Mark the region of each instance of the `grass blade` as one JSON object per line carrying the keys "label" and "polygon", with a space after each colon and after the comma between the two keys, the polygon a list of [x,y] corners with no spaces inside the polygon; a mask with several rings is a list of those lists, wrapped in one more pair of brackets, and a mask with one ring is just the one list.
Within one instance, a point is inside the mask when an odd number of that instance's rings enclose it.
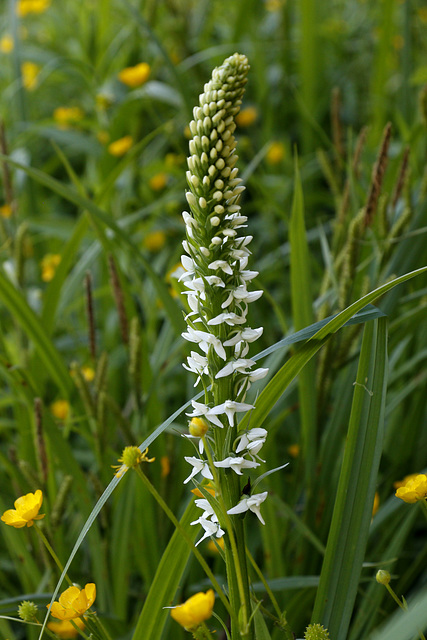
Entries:
{"label": "grass blade", "polygon": [[327,627],[332,637],[341,640],[346,638],[356,596],[370,525],[377,475],[382,449],[387,372],[387,320],[382,318],[365,326],[346,445],[335,506],[318,590],[312,618],[313,622],[320,622]]}

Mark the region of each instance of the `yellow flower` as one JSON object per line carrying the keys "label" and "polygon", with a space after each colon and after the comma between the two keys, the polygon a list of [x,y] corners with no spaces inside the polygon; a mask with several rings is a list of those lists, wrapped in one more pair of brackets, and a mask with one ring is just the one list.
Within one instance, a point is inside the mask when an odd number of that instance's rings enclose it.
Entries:
{"label": "yellow flower", "polygon": [[84,379],[88,382],[90,382],[94,380],[95,376],[95,372],[93,368],[89,366],[85,366],[81,367],[81,372],[83,376]]}
{"label": "yellow flower", "polygon": [[53,278],[55,274],[56,269],[61,261],[61,256],[58,254],[46,254],[41,261],[41,265],[42,271],[41,277],[44,282],[50,282]]}
{"label": "yellow flower", "polygon": [[166,235],[162,230],[158,230],[147,234],[143,240],[143,244],[145,248],[152,252],[156,252],[162,249],[165,244],[166,240]]}
{"label": "yellow flower", "polygon": [[13,212],[12,206],[8,204],[4,204],[4,205],[0,207],[0,213],[1,217],[6,218],[6,219],[11,217]]}
{"label": "yellow flower", "polygon": [[225,538],[221,537],[220,538],[210,539],[208,543],[207,544],[207,549],[211,552],[215,554],[215,553],[219,553],[217,545],[223,550],[224,550],[225,543],[224,545],[224,539]]}
{"label": "yellow flower", "polygon": [[171,609],[171,617],[186,629],[195,629],[202,622],[210,618],[211,617],[215,599],[214,591],[210,588],[206,593],[200,592],[189,598],[186,602]]}
{"label": "yellow flower", "polygon": [[40,71],[40,66],[32,62],[27,61],[22,63],[21,67],[22,81],[24,88],[30,91],[34,90],[37,86],[38,82],[38,78]]}
{"label": "yellow flower", "polygon": [[[47,628],[54,633],[60,638],[65,639],[77,638],[78,632],[71,622],[67,620],[58,622],[51,622],[47,624]],[[75,618],[73,621],[78,628],[82,630],[85,628],[85,622],[80,618]]]}
{"label": "yellow flower", "polygon": [[5,34],[0,40],[0,51],[3,53],[7,54],[11,52],[13,50],[14,46],[14,41],[11,35],[7,34]]}
{"label": "yellow flower", "polygon": [[145,83],[148,79],[151,71],[150,67],[147,63],[143,62],[136,65],[137,66],[128,67],[119,72],[118,76],[120,81],[124,84],[131,88],[135,88]]}
{"label": "yellow flower", "polygon": [[411,480],[417,477],[418,474],[416,473],[412,474],[410,474],[404,477],[403,480],[394,482],[393,485],[395,489],[405,486],[409,480]]}
{"label": "yellow flower", "polygon": [[84,118],[84,114],[83,110],[76,106],[72,107],[66,107],[62,106],[55,109],[53,113],[53,117],[56,122],[60,125],[65,127],[71,124],[78,122]]}
{"label": "yellow flower", "polygon": [[160,191],[164,189],[167,183],[168,178],[167,174],[163,173],[158,173],[153,176],[149,181],[149,185],[152,190],[156,191]]}
{"label": "yellow flower", "polygon": [[113,466],[111,467],[118,470],[115,474],[116,477],[119,478],[126,473],[129,468],[135,468],[139,466],[142,462],[146,462],[150,463],[154,461],[155,457],[151,458],[147,458],[148,446],[143,453],[137,446],[128,446],[123,449],[122,457],[118,459],[118,462],[123,464]]}
{"label": "yellow flower", "polygon": [[108,149],[109,153],[115,157],[119,157],[125,155],[133,145],[133,138],[129,135],[116,140],[108,145]]}
{"label": "yellow flower", "polygon": [[38,14],[42,13],[48,9],[50,5],[50,0],[18,0],[16,7],[16,12],[19,17],[24,17],[29,14],[33,13]]}
{"label": "yellow flower", "polygon": [[59,399],[52,403],[50,408],[52,413],[54,417],[60,420],[66,420],[69,414],[70,410],[70,406],[67,400]]}
{"label": "yellow flower", "polygon": [[248,127],[252,125],[256,121],[258,117],[258,111],[253,105],[244,109],[242,109],[235,119],[236,124],[240,127]]}
{"label": "yellow flower", "polygon": [[266,155],[266,160],[268,164],[272,165],[276,165],[281,162],[285,155],[285,148],[282,142],[275,141],[271,143]]}
{"label": "yellow flower", "polygon": [[423,474],[418,474],[413,478],[407,481],[407,483],[403,486],[398,488],[395,495],[399,498],[408,503],[414,503],[420,500],[426,499],[427,495],[427,475]]}
{"label": "yellow flower", "polygon": [[[215,490],[210,481],[208,484],[203,486],[204,489],[213,496],[215,497]],[[198,488],[196,488],[191,490],[191,491],[194,495],[198,497],[203,498],[205,497],[202,493]]]}
{"label": "yellow flower", "polygon": [[92,605],[96,597],[96,585],[93,583],[89,583],[81,590],[75,586],[70,587],[59,596],[59,603],[55,601],[52,605],[50,612],[52,616],[61,620],[69,620],[81,617]]}
{"label": "yellow flower", "polygon": [[7,524],[16,528],[29,527],[34,524],[34,520],[38,520],[44,518],[44,514],[38,515],[43,501],[43,495],[41,490],[38,490],[34,493],[29,493],[18,498],[14,503],[15,509],[11,509],[4,512],[1,518],[1,520]]}
{"label": "yellow flower", "polygon": [[163,478],[167,477],[170,473],[170,467],[171,469],[170,460],[168,456],[162,456],[160,460],[161,470],[161,477]]}
{"label": "yellow flower", "polygon": [[291,445],[287,448],[288,455],[289,454],[291,457],[296,458],[297,458],[300,452],[300,445],[296,443]]}

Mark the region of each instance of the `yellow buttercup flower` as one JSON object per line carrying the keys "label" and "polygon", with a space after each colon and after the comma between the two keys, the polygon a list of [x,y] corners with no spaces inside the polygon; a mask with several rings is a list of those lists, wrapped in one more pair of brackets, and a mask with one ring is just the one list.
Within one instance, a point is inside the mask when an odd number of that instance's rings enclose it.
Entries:
{"label": "yellow buttercup flower", "polygon": [[255,106],[250,106],[240,111],[235,118],[236,124],[240,127],[248,127],[252,125],[256,121],[258,117],[258,111]]}
{"label": "yellow buttercup flower", "polygon": [[[208,484],[203,486],[204,489],[213,496],[215,497],[215,490],[210,481]],[[203,498],[205,497],[202,493],[199,488],[195,488],[190,491],[197,497]]]}
{"label": "yellow buttercup flower", "polygon": [[5,34],[0,40],[0,51],[3,53],[7,54],[11,52],[13,50],[14,46],[14,41],[11,35],[9,34]]}
{"label": "yellow buttercup flower", "polygon": [[143,240],[143,244],[145,248],[152,252],[156,252],[162,249],[166,242],[166,233],[160,230],[158,230],[149,233],[145,236]]}
{"label": "yellow buttercup flower", "polygon": [[160,191],[164,189],[167,184],[168,177],[167,174],[163,173],[158,173],[153,176],[149,181],[149,185],[152,190],[156,191]]}
{"label": "yellow buttercup flower", "polygon": [[51,411],[55,418],[62,420],[66,420],[69,414],[70,410],[70,406],[67,400],[59,399],[52,403],[50,407]]}
{"label": "yellow buttercup flower", "polygon": [[115,157],[119,157],[125,155],[133,145],[133,138],[129,135],[116,140],[108,145],[108,149],[109,153]]}
{"label": "yellow buttercup flower", "polygon": [[18,0],[16,7],[16,12],[19,17],[24,17],[29,14],[33,13],[38,14],[45,12],[49,8],[50,4],[50,0]]}
{"label": "yellow buttercup flower", "polygon": [[163,478],[167,477],[170,473],[171,466],[170,462],[170,458],[167,456],[163,456],[160,458],[161,472],[161,477]]}
{"label": "yellow buttercup flower", "polygon": [[11,509],[4,512],[1,518],[1,520],[7,524],[16,528],[29,527],[34,524],[34,520],[38,520],[44,518],[44,514],[38,515],[43,501],[43,494],[41,490],[38,490],[34,493],[29,493],[18,498],[14,503],[15,509]]}
{"label": "yellow buttercup flower", "polygon": [[81,591],[77,586],[71,586],[59,596],[59,602],[55,601],[52,605],[50,612],[54,618],[67,621],[73,619],[80,618],[92,605],[96,597],[96,585],[93,583],[88,583]]}
{"label": "yellow buttercup flower", "polygon": [[34,90],[37,86],[38,82],[38,78],[40,71],[40,66],[32,62],[27,61],[22,63],[21,67],[22,81],[24,88],[30,91]]}
{"label": "yellow buttercup flower", "polygon": [[413,478],[407,481],[407,483],[403,486],[398,488],[395,494],[397,497],[408,503],[414,503],[420,500],[425,500],[427,497],[427,475],[423,474],[418,474]]}
{"label": "yellow buttercup flower", "polygon": [[84,379],[88,382],[90,382],[94,380],[95,376],[95,372],[93,368],[89,366],[82,366],[81,368],[81,372],[83,376]]}
{"label": "yellow buttercup flower", "polygon": [[200,592],[191,597],[184,603],[175,607],[171,608],[171,617],[187,630],[195,629],[200,623],[210,618],[211,617],[215,599],[214,591],[210,588],[206,593]]}
{"label": "yellow buttercup flower", "polygon": [[12,206],[8,204],[4,204],[4,205],[0,207],[0,216],[7,219],[11,217],[13,212]]}
{"label": "yellow buttercup flower", "polygon": [[222,537],[218,538],[210,539],[207,544],[207,548],[210,552],[215,554],[219,552],[218,547],[219,545],[220,549],[224,550],[225,545],[224,541],[224,537]]}
{"label": "yellow buttercup flower", "polygon": [[282,142],[275,141],[271,143],[266,155],[266,160],[268,164],[272,165],[276,165],[280,163],[283,159],[285,155],[285,148]]}
{"label": "yellow buttercup flower", "polygon": [[409,480],[411,480],[417,477],[418,474],[416,473],[412,474],[410,474],[404,477],[403,480],[394,482],[393,485],[395,489],[405,486]]}
{"label": "yellow buttercup flower", "polygon": [[[47,628],[60,638],[65,639],[70,639],[75,638],[79,635],[78,631],[69,620],[64,620],[59,622],[50,622],[47,624]],[[75,618],[73,621],[78,628],[82,630],[85,628],[85,622],[80,618]]]}
{"label": "yellow buttercup flower", "polygon": [[84,113],[82,109],[76,106],[70,107],[61,106],[63,107],[58,107],[54,110],[53,115],[54,120],[60,125],[65,126],[81,121],[84,117]]}
{"label": "yellow buttercup flower", "polygon": [[288,455],[289,454],[291,457],[296,458],[297,458],[300,452],[300,445],[296,443],[291,445],[287,448]]}
{"label": "yellow buttercup flower", "polygon": [[46,254],[41,261],[41,265],[42,271],[41,277],[44,282],[50,282],[53,278],[55,274],[56,269],[61,261],[61,256],[58,254]]}
{"label": "yellow buttercup flower", "polygon": [[129,87],[134,88],[138,87],[145,83],[148,79],[151,71],[149,64],[143,62],[134,66],[125,68],[119,72],[118,77],[121,82]]}

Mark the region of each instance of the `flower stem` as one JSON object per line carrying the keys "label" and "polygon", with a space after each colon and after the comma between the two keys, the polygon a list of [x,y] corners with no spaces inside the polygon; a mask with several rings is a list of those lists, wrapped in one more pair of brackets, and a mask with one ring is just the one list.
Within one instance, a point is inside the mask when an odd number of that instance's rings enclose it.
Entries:
{"label": "flower stem", "polygon": [[[61,574],[63,573],[63,567],[59,559],[46,537],[42,531],[37,525],[34,528],[39,536],[44,545],[56,564],[59,569]],[[66,573],[65,578],[70,586],[74,585]]]}

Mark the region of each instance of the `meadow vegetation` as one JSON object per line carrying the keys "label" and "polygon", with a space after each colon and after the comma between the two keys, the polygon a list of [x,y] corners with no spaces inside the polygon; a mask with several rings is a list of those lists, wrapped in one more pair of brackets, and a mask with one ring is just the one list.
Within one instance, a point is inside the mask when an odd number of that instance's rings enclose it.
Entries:
{"label": "meadow vegetation", "polygon": [[[82,637],[97,640],[240,640],[413,640],[427,631],[427,402],[427,10],[422,0],[232,0],[97,0],[9,0],[0,6],[0,514],[0,637],[9,640]],[[203,144],[216,168],[204,174]],[[223,234],[222,256],[216,255],[215,228]]]}

